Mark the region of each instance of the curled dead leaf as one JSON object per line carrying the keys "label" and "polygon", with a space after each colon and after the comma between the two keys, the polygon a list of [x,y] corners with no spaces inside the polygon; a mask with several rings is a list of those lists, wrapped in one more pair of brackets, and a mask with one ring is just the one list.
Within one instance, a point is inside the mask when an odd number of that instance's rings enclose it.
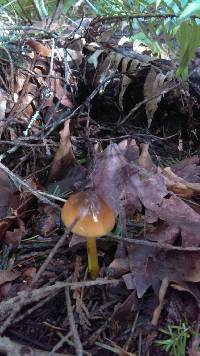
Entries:
{"label": "curled dead leaf", "polygon": [[73,153],[70,136],[70,130],[69,126],[70,124],[70,120],[67,120],[64,125],[64,127],[60,132],[60,142],[59,147],[54,157],[49,177],[49,180],[58,180],[62,179],[66,175],[70,168],[71,168],[75,165],[76,161],[75,157]]}
{"label": "curled dead leaf", "polygon": [[38,54],[44,57],[51,57],[51,49],[45,46],[39,42],[31,39],[26,42],[37,54]]}
{"label": "curled dead leaf", "polygon": [[166,185],[168,189],[176,194],[181,197],[188,198],[190,198],[194,196],[200,195],[200,183],[191,183],[182,178],[177,176],[171,169],[170,167],[167,167],[162,170],[162,173],[165,178]]}
{"label": "curled dead leaf", "polygon": [[164,84],[165,79],[166,77],[167,76],[160,72],[158,72],[154,69],[152,67],[146,78],[144,85],[144,97],[147,99],[152,97],[152,99],[147,102],[146,105],[146,112],[148,120],[148,127],[150,127],[155,113],[158,107],[158,103],[159,103],[162,97],[162,94],[166,88],[166,84]]}
{"label": "curled dead leaf", "polygon": [[149,144],[145,144],[143,142],[140,146],[141,151],[138,162],[140,166],[150,171],[156,172],[157,171],[157,167],[154,164],[149,153]]}

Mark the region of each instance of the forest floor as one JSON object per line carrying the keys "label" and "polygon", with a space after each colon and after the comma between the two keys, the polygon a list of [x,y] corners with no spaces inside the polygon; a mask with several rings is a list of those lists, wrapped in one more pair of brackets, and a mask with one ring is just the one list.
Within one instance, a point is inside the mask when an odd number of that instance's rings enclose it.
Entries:
{"label": "forest floor", "polygon": [[[191,83],[183,82],[175,77],[176,66],[172,61],[155,59],[146,54],[132,51],[130,43],[119,46],[115,36],[106,41],[98,38],[100,23],[89,24],[85,23],[78,25],[64,25],[61,32],[44,30],[42,24],[28,30],[20,25],[17,30],[20,39],[8,41],[5,49],[0,48],[0,158],[0,190],[1,194],[0,211],[1,250],[0,259],[0,353],[10,355],[107,355],[118,354],[122,356],[161,355],[185,355],[186,350],[190,356],[199,355],[200,299],[200,208],[199,204],[200,182],[199,135],[200,128],[199,115],[200,98]],[[61,208],[74,191],[94,192],[103,198],[113,210],[116,218],[115,229],[102,239],[97,239],[100,272],[97,279],[92,280],[87,269],[87,253],[85,239],[75,235],[65,228],[60,217]]]}

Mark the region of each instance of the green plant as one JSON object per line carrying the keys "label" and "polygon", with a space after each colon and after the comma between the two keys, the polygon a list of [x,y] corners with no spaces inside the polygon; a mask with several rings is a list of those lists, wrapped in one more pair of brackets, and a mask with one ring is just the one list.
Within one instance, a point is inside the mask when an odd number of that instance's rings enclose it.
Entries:
{"label": "green plant", "polygon": [[167,56],[171,58],[177,58],[179,61],[179,67],[177,73],[177,75],[186,79],[188,75],[188,65],[193,57],[195,50],[200,44],[200,21],[198,17],[200,16],[200,1],[196,0],[192,1],[188,0],[149,0],[137,1],[128,0],[124,1],[118,0],[97,0],[95,3],[97,13],[102,16],[113,16],[128,17],[130,26],[130,40],[134,41],[136,40],[144,45],[152,51],[152,53],[163,58]]}
{"label": "green plant", "polygon": [[[153,54],[161,58],[171,58],[178,59],[179,65],[177,72],[177,76],[181,76],[184,80],[188,78],[188,66],[194,55],[195,50],[200,44],[200,0],[84,0],[95,16],[98,15],[102,17],[118,17],[122,19],[128,19],[130,31],[129,37],[130,41],[136,41],[146,46],[146,48],[151,50]],[[74,5],[82,7],[84,1],[68,0],[64,0],[60,3],[55,0],[19,0],[7,2],[6,0],[0,0],[1,16],[4,21],[0,24],[1,28],[0,42],[7,46],[4,38],[6,34],[12,40],[13,35],[18,36],[12,31],[4,33],[3,24],[12,25],[17,21],[26,19],[29,22],[39,19],[44,19],[55,14],[58,9],[60,15],[74,16],[72,10]],[[120,24],[119,20],[116,24]]]}
{"label": "green plant", "polygon": [[164,334],[164,337],[167,337],[161,340],[157,340],[155,343],[161,347],[164,351],[169,352],[169,355],[176,356],[185,356],[186,354],[186,346],[188,338],[190,337],[192,332],[191,327],[186,324],[188,323],[182,322],[178,325],[169,325],[165,328],[159,330]]}

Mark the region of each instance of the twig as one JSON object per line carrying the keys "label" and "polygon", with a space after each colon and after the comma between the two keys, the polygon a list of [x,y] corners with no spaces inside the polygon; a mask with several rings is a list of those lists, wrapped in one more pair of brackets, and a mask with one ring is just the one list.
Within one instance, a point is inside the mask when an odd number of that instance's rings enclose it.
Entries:
{"label": "twig", "polygon": [[66,229],[66,230],[49,254],[45,261],[44,262],[41,266],[40,268],[33,279],[31,285],[32,286],[37,282],[42,274],[45,270],[48,265],[58,250],[63,244],[68,236],[70,231],[70,229]]}
{"label": "twig", "polygon": [[76,327],[74,318],[72,308],[70,296],[69,287],[66,287],[65,289],[66,303],[68,315],[70,326],[71,331],[72,333],[75,346],[76,351],[76,355],[78,356],[82,356],[83,354],[83,350],[82,346],[77,329]]}
{"label": "twig", "polygon": [[181,83],[179,83],[169,88],[164,90],[160,93],[156,95],[149,98],[147,98],[135,105],[130,111],[118,124],[118,126],[120,126],[126,122],[140,107],[152,100],[157,98],[158,97],[168,93],[169,92],[175,89],[181,85]]}
{"label": "twig", "polygon": [[101,87],[104,86],[105,83],[115,77],[116,77],[116,74],[112,74],[100,83],[83,103],[79,106],[72,112],[70,111],[71,112],[67,115],[68,114],[64,114],[64,117],[63,117],[53,125],[51,125],[51,128],[46,132],[45,137],[46,138],[59,126],[67,120],[68,120],[78,115],[83,111],[84,107],[87,107],[92,99],[97,95]]}
{"label": "twig", "polygon": [[46,297],[50,295],[53,297],[56,292],[68,286],[73,290],[78,288],[95,286],[99,285],[116,284],[120,283],[121,279],[117,280],[117,279],[108,280],[108,279],[99,278],[93,281],[73,282],[58,282],[53,285],[49,286],[45,286],[41,288],[27,291],[27,290],[19,292],[17,296],[14,297],[7,300],[3,300],[0,304],[0,321],[5,320],[12,311],[17,307],[18,310],[27,305],[37,302]]}
{"label": "twig", "polygon": [[27,310],[22,314],[20,314],[20,316],[13,321],[13,323],[17,323],[22,320],[26,317],[30,315],[36,310],[40,308],[49,301],[57,294],[55,293],[53,293],[49,295],[43,299],[35,305],[29,309]]}
{"label": "twig", "polygon": [[[170,13],[164,14],[159,14],[153,13],[155,14],[134,14],[130,15],[114,16],[108,16],[98,17],[93,20],[90,25],[91,26],[93,26],[100,22],[115,22],[127,20],[127,22],[136,18],[137,19],[143,19],[156,18],[160,19],[173,18],[177,18],[180,16],[175,14]],[[199,19],[200,17],[200,16],[193,16],[193,15],[188,18],[193,19]]]}
{"label": "twig", "polygon": [[133,322],[133,323],[130,334],[126,342],[123,347],[124,350],[128,351],[129,346],[131,342],[133,339],[133,337],[135,330],[139,315],[139,313],[141,312],[137,311],[135,318]]}
{"label": "twig", "polygon": [[60,338],[60,339],[52,349],[50,353],[48,354],[51,356],[53,356],[56,351],[60,349],[63,345],[64,343],[68,343],[67,344],[74,347],[74,346],[73,342],[68,338],[71,336],[71,330],[67,335],[63,336],[61,332],[57,332],[57,334]]}
{"label": "twig", "polygon": [[[44,356],[48,356],[49,354],[50,353],[42,350],[35,349],[27,345],[25,346],[22,344],[17,343],[11,340],[10,338],[6,337],[0,337],[0,349],[1,353],[5,354],[8,356],[19,356],[24,355],[39,356],[37,355]],[[59,353],[54,353],[55,356],[67,356],[67,354]]]}
{"label": "twig", "polygon": [[[130,138],[148,138],[148,140],[156,141],[164,141],[169,140],[173,138],[178,136],[178,133],[164,137],[161,137],[153,135],[146,133],[141,134],[143,133],[138,134],[136,133],[132,133],[130,134],[124,135],[112,137],[106,138],[101,138],[100,141],[102,142],[106,142],[119,141],[123,139]],[[95,143],[97,142],[97,138],[94,138],[90,137],[90,141]]]}
{"label": "twig", "polygon": [[45,193],[47,192],[38,191],[39,195],[40,193],[41,195],[51,199],[59,201],[63,203],[67,202],[66,201],[66,199],[61,198],[58,196],[56,196],[51,194]]}
{"label": "twig", "polygon": [[153,324],[151,325],[157,326],[163,306],[164,302],[164,300],[169,284],[169,278],[167,277],[165,277],[162,281],[159,292],[159,304],[155,309],[153,313],[153,317],[151,323]]}
{"label": "twig", "polygon": [[[32,147],[43,147],[46,145],[43,143],[27,143],[20,139],[21,140],[17,139],[19,140],[8,141],[10,140],[0,140],[0,144],[4,144],[13,146],[17,145],[15,146]],[[48,145],[56,146],[57,145],[52,142],[49,142],[50,140],[49,141],[47,140]],[[26,139],[32,140],[31,136]],[[42,140],[41,138],[40,140]]]}
{"label": "twig", "polygon": [[125,242],[132,244],[141,245],[157,248],[166,250],[185,251],[200,251],[200,247],[182,247],[171,245],[167,243],[153,242],[154,241],[135,239],[136,238],[131,239],[123,237],[123,241],[121,236],[109,234],[107,239],[111,239],[112,241],[116,241],[121,243],[122,241]]}
{"label": "twig", "polygon": [[15,304],[15,308],[13,308],[10,314],[1,326],[0,329],[0,335],[2,335],[11,324],[14,318],[20,310],[21,308],[20,304],[16,305]]}
{"label": "twig", "polygon": [[0,169],[1,169],[6,173],[8,174],[11,179],[12,179],[15,184],[16,182],[23,187],[27,189],[26,190],[30,192],[40,200],[44,203],[50,205],[59,210],[60,210],[60,207],[54,203],[52,202],[47,198],[42,195],[36,190],[32,188],[29,184],[25,182],[17,175],[11,171],[5,165],[0,162]]}
{"label": "twig", "polygon": [[4,30],[13,31],[18,31],[16,30],[23,31],[31,31],[35,32],[33,31],[43,32],[47,34],[50,38],[54,38],[57,39],[58,35],[54,32],[46,30],[46,29],[33,26],[19,26],[21,25],[7,26],[5,24],[4,29]]}

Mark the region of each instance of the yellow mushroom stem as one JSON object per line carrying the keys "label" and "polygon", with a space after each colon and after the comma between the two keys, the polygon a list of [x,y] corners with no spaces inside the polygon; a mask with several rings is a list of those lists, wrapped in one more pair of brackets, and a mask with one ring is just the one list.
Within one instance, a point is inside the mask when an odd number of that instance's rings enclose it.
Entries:
{"label": "yellow mushroom stem", "polygon": [[88,263],[88,268],[90,275],[92,279],[96,279],[97,275],[98,276],[100,268],[99,267],[97,251],[96,242],[96,238],[88,237],[87,240],[87,245]]}

